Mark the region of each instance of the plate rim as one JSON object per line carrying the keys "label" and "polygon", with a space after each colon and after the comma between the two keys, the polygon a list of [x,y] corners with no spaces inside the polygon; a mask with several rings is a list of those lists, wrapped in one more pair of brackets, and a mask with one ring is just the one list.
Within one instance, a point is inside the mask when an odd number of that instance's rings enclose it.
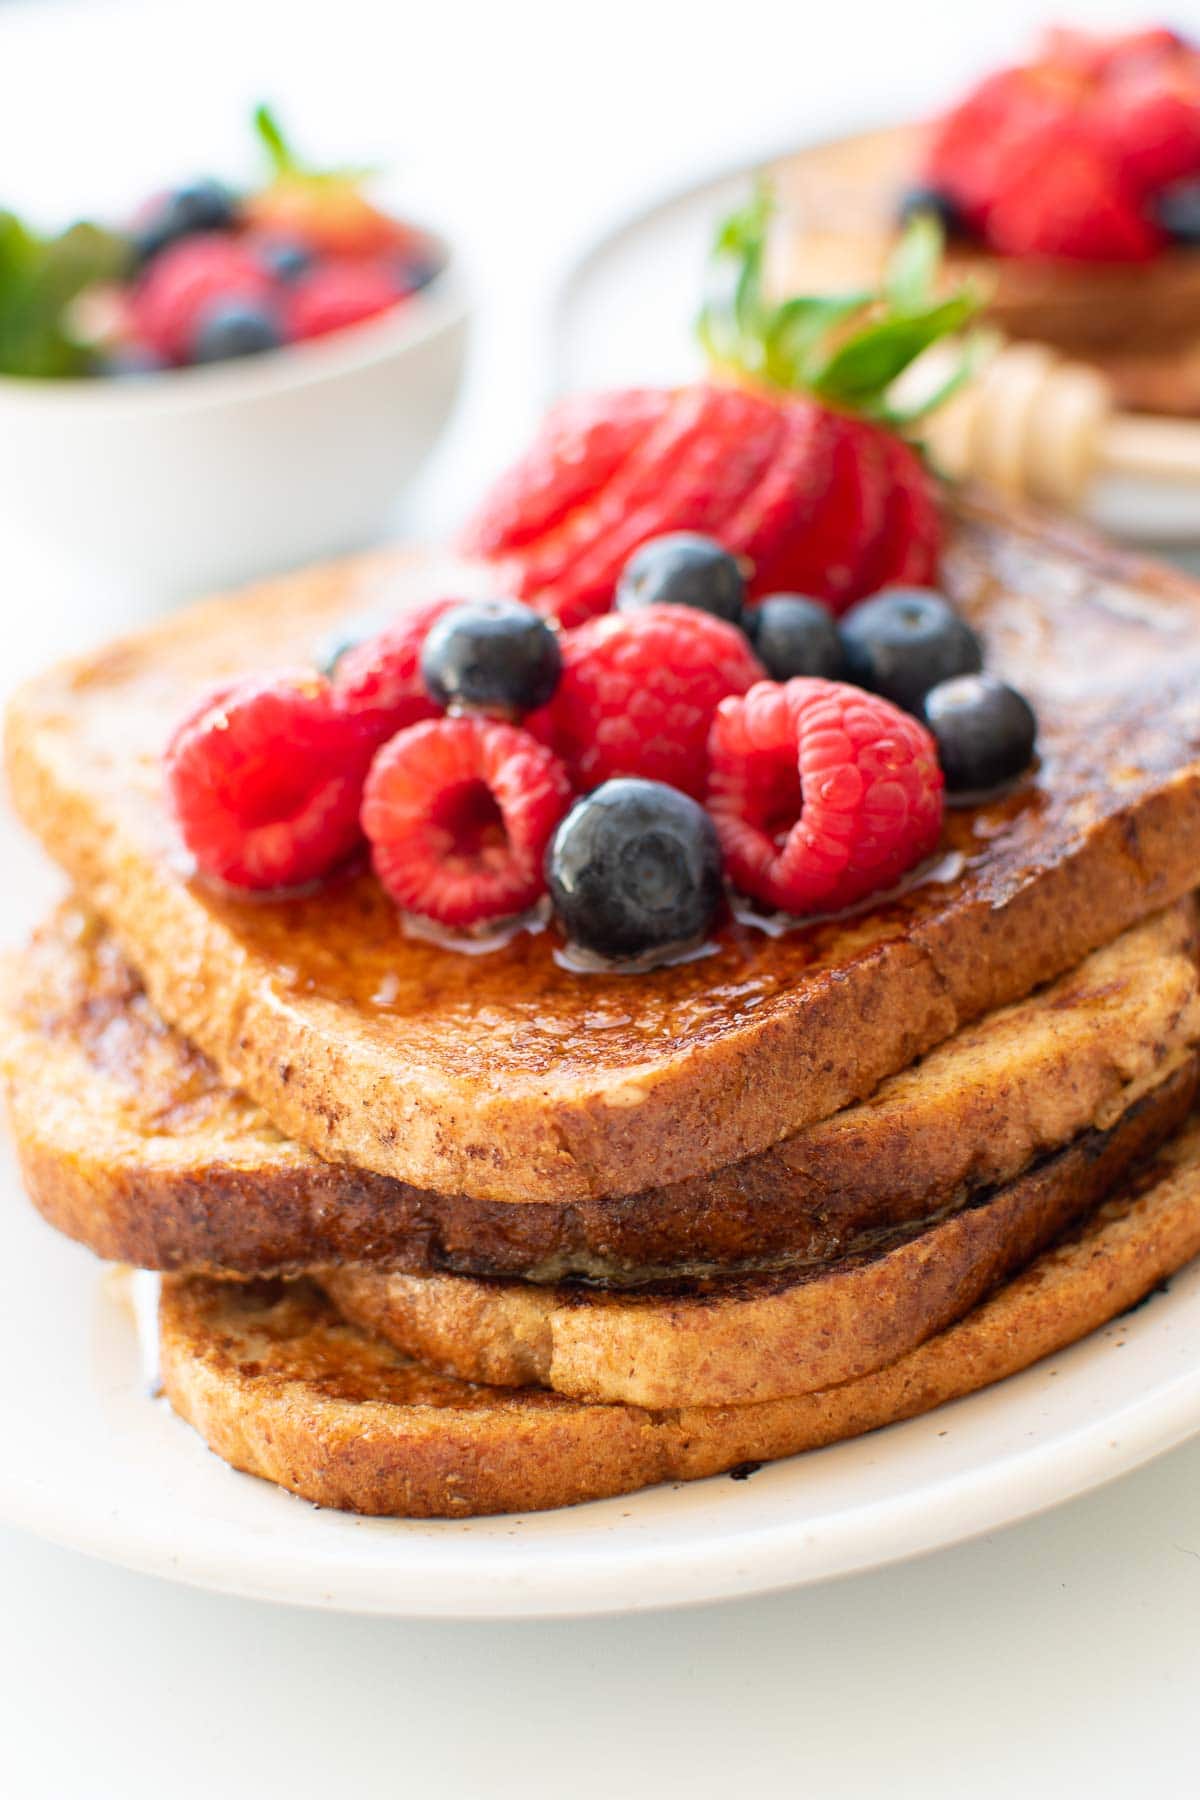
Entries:
{"label": "plate rim", "polygon": [[[519,1535],[519,1522],[536,1524],[541,1514],[514,1514],[511,1566],[482,1569],[423,1539],[419,1554],[385,1567],[375,1559],[346,1560],[344,1536],[327,1558],[314,1562],[310,1546],[288,1553],[286,1534],[235,1528],[234,1543],[187,1550],[172,1533],[170,1508],[131,1519],[120,1511],[99,1513],[37,1481],[0,1483],[0,1523],[103,1561],[198,1588],[247,1599],[362,1616],[469,1622],[607,1617],[656,1612],[758,1597],[832,1582],[934,1554],[1041,1515],[1130,1473],[1200,1433],[1199,1366],[1166,1377],[1147,1395],[1063,1431],[899,1496],[891,1493],[836,1516],[815,1521],[804,1513],[707,1543],[688,1538],[676,1547],[634,1543],[614,1551],[612,1534],[602,1534],[608,1554],[564,1567],[564,1558]],[[483,1521],[372,1520],[330,1511],[331,1526],[396,1532],[436,1522],[454,1544]],[[938,1416],[985,1400],[1044,1366],[1044,1362],[935,1411]],[[163,1408],[182,1449],[214,1456],[165,1402],[145,1402]],[[907,1427],[927,1423],[933,1412],[866,1435],[880,1444]],[[280,1505],[318,1508],[281,1490]],[[224,1465],[220,1472],[239,1482],[259,1482]],[[1082,1349],[1099,1336],[1094,1332],[1060,1354]],[[813,1542],[823,1545],[814,1564]],[[467,1587],[480,1598],[464,1600]]]}

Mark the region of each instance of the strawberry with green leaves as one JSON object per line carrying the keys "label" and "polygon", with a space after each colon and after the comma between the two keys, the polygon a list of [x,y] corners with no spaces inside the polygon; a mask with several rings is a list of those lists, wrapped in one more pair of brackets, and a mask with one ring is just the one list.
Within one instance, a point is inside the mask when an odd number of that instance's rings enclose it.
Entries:
{"label": "strawberry with green leaves", "polygon": [[746,562],[751,595],[783,590],[811,594],[839,610],[890,582],[933,580],[941,543],[934,487],[918,453],[894,434],[917,415],[897,399],[898,380],[927,347],[966,325],[978,303],[972,291],[938,292],[940,234],[929,219],[918,219],[905,235],[879,292],[770,299],[763,279],[771,201],[764,190],[720,227],[710,269],[710,293],[697,329],[714,374],[707,382],[680,389],[633,389],[568,400],[552,411],[530,450],[498,483],[466,531],[467,549],[497,561],[500,584],[571,626],[609,609],[618,575],[632,553],[650,538],[677,531],[704,532]]}
{"label": "strawberry with green leaves", "polygon": [[268,185],[245,200],[243,210],[250,227],[284,241],[300,241],[318,252],[339,257],[371,257],[407,246],[413,233],[374,205],[364,192],[364,169],[317,169],[302,160],[284,133],[276,114],[266,105],[259,105],[254,112],[254,127],[267,155],[272,177]]}

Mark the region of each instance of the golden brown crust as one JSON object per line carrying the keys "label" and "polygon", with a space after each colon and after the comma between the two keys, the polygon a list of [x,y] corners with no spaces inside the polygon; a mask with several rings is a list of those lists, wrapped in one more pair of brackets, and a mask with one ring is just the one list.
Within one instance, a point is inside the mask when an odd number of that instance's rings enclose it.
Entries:
{"label": "golden brown crust", "polygon": [[379,1334],[407,1355],[469,1380],[511,1385],[538,1384],[577,1398],[652,1408],[753,1403],[840,1385],[890,1363],[962,1315],[1087,1211],[1180,1125],[1196,1099],[1198,1062],[1194,1055],[1105,1132],[1092,1130],[995,1195],[913,1235],[895,1234],[870,1251],[800,1275],[767,1275],[655,1287],[629,1294],[478,1281],[456,1276],[410,1276],[349,1267],[316,1272],[320,1284],[347,1319]]}
{"label": "golden brown crust", "polygon": [[818,1264],[873,1240],[881,1229],[934,1218],[972,1194],[997,1186],[1093,1124],[1105,1126],[1200,1039],[1195,904],[1190,898],[1130,931],[1038,994],[965,1029],[872,1095],[773,1149],[707,1177],[615,1201],[519,1207],[423,1192],[383,1176],[329,1164],[279,1135],[256,1105],[221,1083],[211,1063],[161,1020],[110,936],[79,902],[66,903],[11,962],[0,1000],[0,1052],[16,1141],[29,1194],[50,1222],[106,1258],[144,1268],[251,1274],[298,1273],[323,1262],[557,1279],[576,1272],[625,1286],[666,1274]]}
{"label": "golden brown crust", "polygon": [[286,1291],[184,1278],[166,1283],[161,1312],[162,1374],[171,1403],[227,1461],[323,1505],[387,1516],[455,1516],[547,1508],[629,1491],[669,1479],[693,1479],[819,1447],[906,1419],[992,1384],[1073,1343],[1129,1307],[1200,1251],[1200,1126],[1192,1123],[1136,1184],[959,1322],[887,1368],[841,1387],[752,1406],[693,1407],[661,1412],[586,1404],[536,1390],[493,1391],[425,1373],[379,1342],[343,1324],[307,1283]]}
{"label": "golden brown crust", "polygon": [[[953,240],[946,251],[946,279],[978,278],[988,299],[987,316],[1011,337],[1048,343],[1070,356],[1097,363],[1113,383],[1118,404],[1129,409],[1189,414],[1200,411],[1200,255],[1190,249],[1170,249],[1147,264],[1098,264],[998,256]],[[876,279],[896,241],[898,204],[920,165],[925,130],[917,125],[882,129],[804,149],[777,166],[776,179],[784,217],[774,277],[783,292],[810,292],[827,286],[855,287]]]}
{"label": "golden brown crust", "polygon": [[[738,929],[723,934],[712,957],[647,976],[577,977],[555,964],[549,934],[522,937],[493,956],[467,959],[405,939],[378,887],[364,874],[305,899],[253,904],[216,896],[185,878],[160,801],[158,755],[167,732],[198,690],[232,670],[296,657],[358,601],[354,566],[316,572],[190,611],[22,690],[8,713],[9,774],[20,811],[112,927],[162,1013],[212,1057],[225,1080],[252,1093],[280,1129],[324,1155],[438,1190],[505,1202],[568,1202],[607,1197],[690,1178],[762,1150],[858,1098],[968,1021],[1056,976],[1135,921],[1185,893],[1200,875],[1200,769],[1192,747],[1200,687],[1200,602],[1190,581],[1120,554],[1085,534],[960,499],[944,568],[949,591],[986,631],[990,663],[1031,693],[1042,721],[1042,770],[1017,796],[948,819],[945,848],[963,859],[962,872],[856,916],[773,939]],[[417,596],[445,573],[403,558],[364,566]]]}

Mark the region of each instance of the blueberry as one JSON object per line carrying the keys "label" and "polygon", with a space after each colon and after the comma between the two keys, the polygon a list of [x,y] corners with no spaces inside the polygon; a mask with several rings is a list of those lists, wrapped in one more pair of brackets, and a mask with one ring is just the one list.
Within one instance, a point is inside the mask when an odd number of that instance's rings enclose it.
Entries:
{"label": "blueberry", "polygon": [[272,308],[256,300],[231,296],[213,302],[201,312],[192,338],[190,361],[197,364],[214,363],[256,354],[277,348],[283,343],[283,336],[276,314]]}
{"label": "blueberry", "polygon": [[255,253],[263,268],[276,279],[285,284],[290,284],[308,272],[315,260],[314,253],[308,246],[297,240],[280,238],[260,240],[255,246]]}
{"label": "blueberry", "polygon": [[154,204],[148,216],[139,222],[133,233],[134,250],[139,263],[144,265],[169,245],[198,232],[229,230],[236,224],[238,210],[236,198],[224,184],[212,178],[201,178],[170,191]]}
{"label": "blueberry", "polygon": [[96,371],[100,375],[108,378],[127,379],[142,377],[163,371],[170,366],[164,358],[147,346],[130,345],[114,349],[101,358]]}
{"label": "blueberry", "polygon": [[577,802],[558,827],[547,853],[546,876],[554,906],[572,944],[610,959],[626,959],[703,940],[713,923],[721,897],[721,857],[713,820],[697,802],[671,786],[638,778],[611,779]]}
{"label": "blueberry", "polygon": [[556,690],[561,670],[561,656],[556,634],[536,611],[512,599],[466,603],[447,612],[432,626],[421,652],[421,674],[429,694],[440,704],[509,712],[529,712],[545,704]]}
{"label": "blueberry", "polygon": [[956,201],[945,191],[931,184],[919,184],[908,187],[901,195],[897,207],[897,219],[903,226],[919,216],[932,216],[940,225],[947,239],[969,235],[966,223]]}
{"label": "blueberry", "polygon": [[747,618],[747,630],[758,656],[774,680],[785,681],[795,676],[807,676],[837,679],[844,671],[844,658],[840,636],[832,616],[827,607],[812,599],[797,595],[779,594],[766,597]]}
{"label": "blueberry", "polygon": [[980,639],[939,593],[924,589],[892,588],[856,606],[840,621],[848,680],[887,698],[908,712],[919,713],[924,696],[931,688],[950,677],[980,671],[983,661]]}
{"label": "blueberry", "polygon": [[1170,185],[1159,194],[1154,204],[1154,212],[1158,222],[1172,240],[1185,245],[1200,245],[1200,181],[1190,179]]}
{"label": "blueberry", "polygon": [[732,623],[739,623],[745,596],[745,581],[737,559],[715,541],[702,535],[680,532],[653,538],[641,546],[624,566],[616,590],[616,608],[623,612],[657,604],[683,605],[705,611]]}
{"label": "blueberry", "polygon": [[434,253],[430,251],[404,253],[396,257],[392,266],[398,292],[405,295],[421,290],[430,285],[441,271],[441,262]]}
{"label": "blueberry", "polygon": [[927,693],[924,704],[925,717],[936,742],[948,789],[952,793],[985,793],[1015,778],[1029,766],[1035,748],[1037,725],[1034,711],[1019,692],[989,674],[968,674],[944,681]]}

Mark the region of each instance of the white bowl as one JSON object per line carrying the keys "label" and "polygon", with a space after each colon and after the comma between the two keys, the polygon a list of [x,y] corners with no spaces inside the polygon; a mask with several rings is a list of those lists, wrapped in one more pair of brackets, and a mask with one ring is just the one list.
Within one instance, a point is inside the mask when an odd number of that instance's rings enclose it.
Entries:
{"label": "white bowl", "polygon": [[0,377],[0,506],[77,558],[174,598],[363,545],[379,534],[401,487],[431,450],[452,410],[463,366],[469,310],[464,280],[448,247],[439,243],[446,265],[430,285],[382,315],[318,340],[223,364],[122,379],[38,380]]}

